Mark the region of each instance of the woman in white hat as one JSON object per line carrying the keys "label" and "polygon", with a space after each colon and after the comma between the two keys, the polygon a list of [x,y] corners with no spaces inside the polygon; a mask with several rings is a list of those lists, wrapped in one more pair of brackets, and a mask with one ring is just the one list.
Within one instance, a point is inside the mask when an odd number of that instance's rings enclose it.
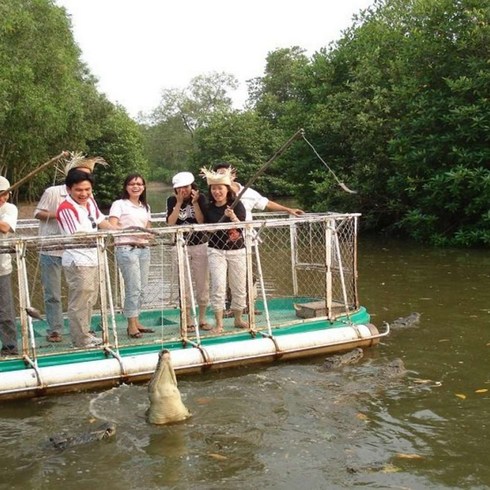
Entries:
{"label": "woman in white hat", "polygon": [[[205,196],[199,193],[193,174],[189,172],[178,172],[172,179],[174,194],[167,199],[167,224],[172,225],[183,225],[203,223],[204,219],[202,211],[207,205]],[[209,277],[207,251],[207,235],[202,232],[192,232],[186,239],[191,276],[195,286],[195,294],[199,312],[198,324],[200,329],[209,331],[211,327],[206,323],[206,310],[209,299]],[[190,305],[190,286],[186,278],[186,320],[188,332],[195,329],[191,318]],[[188,277],[186,271],[184,277]]]}
{"label": "woman in white hat", "polygon": [[[11,277],[12,270],[11,257],[9,253],[0,253],[0,338],[2,345],[0,353],[1,356],[12,355],[18,355],[17,340],[17,330],[15,324],[15,317],[14,304],[12,292]],[[0,175],[0,236],[3,238],[7,237],[10,232],[15,232],[18,214],[17,206],[7,202],[10,196],[10,192],[3,192],[10,188],[10,182],[5,178]]]}

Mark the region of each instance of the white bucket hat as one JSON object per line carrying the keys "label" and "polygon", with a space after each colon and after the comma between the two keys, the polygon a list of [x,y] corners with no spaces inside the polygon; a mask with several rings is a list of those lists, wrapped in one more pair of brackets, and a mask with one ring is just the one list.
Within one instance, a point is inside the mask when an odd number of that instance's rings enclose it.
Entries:
{"label": "white bucket hat", "polygon": [[193,174],[190,172],[180,172],[175,175],[172,179],[172,184],[174,189],[175,188],[184,187],[192,184],[195,180]]}

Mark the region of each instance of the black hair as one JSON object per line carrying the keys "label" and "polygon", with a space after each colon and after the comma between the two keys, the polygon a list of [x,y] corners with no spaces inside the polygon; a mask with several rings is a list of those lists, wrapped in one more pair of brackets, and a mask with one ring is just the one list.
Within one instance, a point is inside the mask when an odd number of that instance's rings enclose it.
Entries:
{"label": "black hair", "polygon": [[65,180],[65,184],[68,189],[79,183],[86,181],[90,182],[91,185],[94,186],[94,179],[91,173],[88,173],[78,169],[74,168],[69,171],[66,176]]}
{"label": "black hair", "polygon": [[140,201],[145,207],[148,211],[148,205],[146,195],[146,179],[140,174],[138,173],[128,174],[123,184],[123,189],[121,199],[129,199],[130,196],[126,188],[131,181],[135,179],[141,179],[145,188],[139,198]]}
{"label": "black hair", "polygon": [[231,171],[235,171],[235,169],[230,163],[226,162],[220,162],[213,165],[213,171],[217,171],[220,169],[231,169]]}

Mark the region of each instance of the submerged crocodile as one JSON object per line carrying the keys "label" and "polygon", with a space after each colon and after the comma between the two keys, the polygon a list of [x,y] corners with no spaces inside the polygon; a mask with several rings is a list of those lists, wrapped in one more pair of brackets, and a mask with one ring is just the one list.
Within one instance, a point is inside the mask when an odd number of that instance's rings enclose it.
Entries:
{"label": "submerged crocodile", "polygon": [[402,359],[396,358],[391,361],[386,365],[381,368],[380,375],[384,377],[395,378],[400,376],[404,376],[406,373],[406,369]]}
{"label": "submerged crocodile", "polygon": [[182,421],[192,416],[189,411],[184,405],[181,399],[181,395],[177,387],[177,382],[175,374],[170,358],[170,352],[164,349],[159,353],[159,357],[157,365],[148,387],[150,404],[147,414],[147,421],[153,424],[165,424]]}
{"label": "submerged crocodile", "polygon": [[363,352],[362,348],[357,348],[353,350],[342,354],[333,355],[326,358],[323,365],[323,369],[329,370],[337,368],[344,365],[351,364],[358,362],[363,356]]}
{"label": "submerged crocodile", "polygon": [[409,315],[405,317],[400,317],[396,319],[392,322],[390,323],[390,327],[393,328],[403,327],[404,328],[411,327],[419,323],[421,315],[421,314],[417,312],[414,312]]}
{"label": "submerged crocodile", "polygon": [[68,436],[65,434],[58,434],[50,437],[49,440],[52,445],[57,449],[64,450],[68,448],[101,440],[110,438],[116,434],[116,425],[111,422],[105,422],[95,429],[90,431],[87,431],[79,435],[73,436]]}

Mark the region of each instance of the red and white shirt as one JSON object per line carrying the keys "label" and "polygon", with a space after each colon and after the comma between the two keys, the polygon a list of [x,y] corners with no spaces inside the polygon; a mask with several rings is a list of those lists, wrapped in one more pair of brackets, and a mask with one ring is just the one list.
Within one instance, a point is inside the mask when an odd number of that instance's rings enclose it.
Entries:
{"label": "red and white shirt", "polygon": [[[103,221],[106,217],[101,213],[95,200],[91,197],[87,202],[86,207],[79,204],[68,195],[65,200],[60,204],[57,210],[57,220],[62,234],[67,236],[82,232],[93,232],[97,230],[97,225]],[[67,249],[63,252],[62,261],[62,266],[68,266],[72,265],[81,266],[95,266],[98,264],[97,257],[97,250],[94,246],[93,248]]]}

